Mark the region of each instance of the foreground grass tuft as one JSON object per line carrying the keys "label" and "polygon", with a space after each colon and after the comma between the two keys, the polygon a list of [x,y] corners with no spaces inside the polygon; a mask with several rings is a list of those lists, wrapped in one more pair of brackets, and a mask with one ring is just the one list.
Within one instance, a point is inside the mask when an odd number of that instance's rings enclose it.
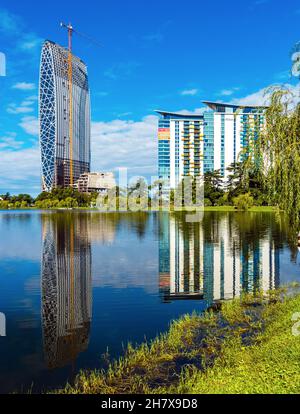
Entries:
{"label": "foreground grass tuft", "polygon": [[106,394],[129,393],[281,393],[300,393],[300,338],[292,334],[293,321],[291,316],[300,311],[300,295],[291,297],[281,293],[272,293],[267,298],[262,295],[255,297],[246,295],[243,299],[222,304],[222,311],[210,310],[203,315],[192,314],[172,323],[168,332],[157,338],[149,344],[145,343],[136,348],[129,346],[124,357],[112,363],[106,371],[81,372],[74,383],[56,392],[61,393],[93,393]]}

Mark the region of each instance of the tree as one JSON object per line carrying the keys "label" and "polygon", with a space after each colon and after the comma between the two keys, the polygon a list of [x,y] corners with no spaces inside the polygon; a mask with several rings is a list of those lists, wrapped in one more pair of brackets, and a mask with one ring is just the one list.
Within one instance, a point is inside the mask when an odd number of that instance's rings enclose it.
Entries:
{"label": "tree", "polygon": [[9,201],[7,200],[0,200],[0,209],[7,210],[9,207]]}
{"label": "tree", "polygon": [[248,194],[242,194],[237,197],[234,198],[233,201],[235,207],[239,210],[247,211],[250,208],[254,205],[254,202],[253,197],[251,197],[250,193],[246,193]]}
{"label": "tree", "polygon": [[219,169],[214,171],[210,171],[205,173],[204,176],[204,198],[210,200],[212,205],[217,205],[218,201],[224,194],[223,183],[223,179]]}
{"label": "tree", "polygon": [[264,181],[264,185],[269,202],[285,210],[288,214],[291,221],[300,222],[300,139],[300,104],[298,103],[296,107],[291,105],[293,101],[292,93],[285,89],[278,89],[273,92],[270,105],[266,111],[266,127],[264,132],[259,139],[259,150],[263,155],[260,167],[260,172]]}
{"label": "tree", "polygon": [[6,194],[0,195],[0,198],[5,201],[10,201],[10,194],[8,191]]}
{"label": "tree", "polygon": [[35,206],[42,209],[41,205],[48,205],[51,207],[42,207],[45,208],[49,208],[58,207],[59,202],[61,206],[65,207],[66,205],[65,201],[68,199],[67,205],[71,204],[69,199],[74,199],[73,206],[78,207],[90,207],[92,200],[95,200],[95,195],[91,195],[78,192],[77,190],[69,187],[65,188],[58,187],[49,192],[43,192],[39,194],[35,201]]}
{"label": "tree", "polygon": [[231,201],[236,197],[242,194],[250,193],[254,199],[256,204],[261,205],[263,204],[267,205],[267,201],[264,193],[263,180],[257,159],[258,158],[244,154],[245,155],[241,155],[243,161],[231,164],[227,169],[229,174],[226,186],[228,194],[228,200]]}

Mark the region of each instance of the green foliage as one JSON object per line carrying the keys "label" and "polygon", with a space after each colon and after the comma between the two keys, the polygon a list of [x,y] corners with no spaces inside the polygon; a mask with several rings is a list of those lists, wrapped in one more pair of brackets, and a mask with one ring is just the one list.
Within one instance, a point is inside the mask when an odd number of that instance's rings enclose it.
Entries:
{"label": "green foliage", "polygon": [[287,212],[292,221],[299,221],[300,213],[300,139],[300,103],[293,109],[291,109],[290,101],[292,97],[290,92],[283,89],[275,90],[272,96],[271,103],[266,112],[266,128],[259,141],[259,149],[263,155],[263,161],[260,166],[260,169],[264,180],[264,184],[269,202],[280,207]]}
{"label": "green foliage", "polygon": [[9,209],[7,208],[14,209],[22,209],[30,207],[33,204],[34,200],[31,196],[27,194],[23,194],[15,195],[12,196],[8,193],[7,193],[3,195],[0,195],[0,209]]}
{"label": "green foliage", "polygon": [[71,188],[55,188],[50,193],[46,192],[43,192],[36,198],[35,203],[35,207],[44,209],[51,208],[67,208],[88,207],[96,200],[97,194],[88,195],[79,192]]}
{"label": "green foliage", "polygon": [[205,187],[205,199],[209,199],[212,206],[233,205],[233,200],[237,197],[244,194],[250,193],[256,206],[268,206],[268,200],[264,192],[263,185],[263,180],[260,172],[253,158],[249,157],[245,154],[240,154],[244,161],[233,164],[228,167],[228,177],[227,182],[223,181],[219,170],[205,173],[204,177]]}
{"label": "green foliage", "polygon": [[5,210],[9,208],[9,201],[7,200],[0,200],[0,209],[4,209]]}
{"label": "green foliage", "polygon": [[242,194],[237,197],[233,199],[233,203],[235,207],[239,210],[247,211],[249,209],[254,205],[254,201],[252,195],[251,197],[250,193],[246,193],[248,194]]}
{"label": "green foliage", "polygon": [[212,206],[212,203],[210,199],[209,198],[205,198],[204,201],[204,205],[205,207],[209,207]]}
{"label": "green foliage", "polygon": [[222,181],[222,177],[219,170],[215,170],[217,171],[206,172],[204,175],[204,197],[205,199],[209,199],[211,203],[211,205],[218,205],[218,202],[220,198],[224,195],[224,191],[222,187],[223,183]]}

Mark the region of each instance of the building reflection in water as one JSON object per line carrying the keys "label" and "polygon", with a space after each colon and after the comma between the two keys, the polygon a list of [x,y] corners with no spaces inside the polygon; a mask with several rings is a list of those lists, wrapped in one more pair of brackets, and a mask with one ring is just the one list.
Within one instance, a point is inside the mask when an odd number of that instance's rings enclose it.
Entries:
{"label": "building reflection in water", "polygon": [[247,238],[240,229],[238,223],[233,223],[229,215],[225,215],[214,222],[210,220],[208,226],[203,223],[186,223],[183,217],[179,215],[162,215],[159,220],[160,235],[159,240],[159,253],[160,293],[163,301],[168,302],[174,300],[201,299],[205,300],[210,304],[215,301],[237,297],[243,292],[254,292],[260,290],[267,291],[279,287],[279,249],[276,245],[269,228],[258,234],[252,234],[251,238]]}
{"label": "building reflection in water", "polygon": [[68,214],[48,214],[42,216],[43,254],[42,259],[42,315],[44,350],[46,363],[49,368],[55,368],[74,363],[79,354],[87,349],[89,338],[92,309],[91,264],[91,248],[89,227],[90,223],[88,215],[81,215],[75,220]]}

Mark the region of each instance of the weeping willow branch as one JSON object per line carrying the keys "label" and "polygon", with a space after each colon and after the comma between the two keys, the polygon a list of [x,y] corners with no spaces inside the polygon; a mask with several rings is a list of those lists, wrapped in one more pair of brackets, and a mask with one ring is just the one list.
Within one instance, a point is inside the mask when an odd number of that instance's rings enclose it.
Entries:
{"label": "weeping willow branch", "polygon": [[273,205],[277,205],[282,209],[287,212],[292,221],[300,222],[300,104],[293,108],[291,105],[292,96],[290,91],[285,90],[277,90],[272,94],[270,106],[266,109],[266,125],[263,132],[255,144],[256,150],[261,154],[260,158],[259,167],[262,179],[270,201]]}

